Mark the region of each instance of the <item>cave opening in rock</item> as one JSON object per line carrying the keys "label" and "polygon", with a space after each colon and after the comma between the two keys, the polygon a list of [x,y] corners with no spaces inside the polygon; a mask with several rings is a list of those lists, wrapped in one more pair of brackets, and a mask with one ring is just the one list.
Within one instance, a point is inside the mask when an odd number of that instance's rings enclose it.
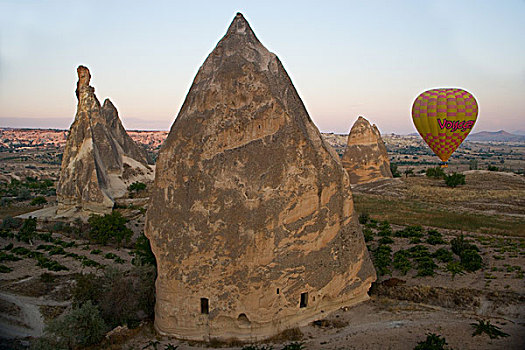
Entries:
{"label": "cave opening in rock", "polygon": [[209,300],[206,298],[202,298],[200,299],[201,303],[201,314],[209,314]]}
{"label": "cave opening in rock", "polygon": [[308,302],[308,293],[306,292],[302,293],[301,292],[300,304],[300,308],[303,308],[307,306]]}

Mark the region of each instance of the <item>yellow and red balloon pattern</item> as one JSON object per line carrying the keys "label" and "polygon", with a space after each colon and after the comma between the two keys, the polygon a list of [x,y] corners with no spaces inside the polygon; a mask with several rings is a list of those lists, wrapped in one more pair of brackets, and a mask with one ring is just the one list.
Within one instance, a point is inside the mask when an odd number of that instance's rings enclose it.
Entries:
{"label": "yellow and red balloon pattern", "polygon": [[413,103],[412,112],[413,121],[418,131],[421,136],[437,156],[445,163],[452,154],[459,146],[471,131],[478,116],[478,105],[476,100],[472,94],[464,90],[456,88],[441,88],[426,91],[420,94]]}

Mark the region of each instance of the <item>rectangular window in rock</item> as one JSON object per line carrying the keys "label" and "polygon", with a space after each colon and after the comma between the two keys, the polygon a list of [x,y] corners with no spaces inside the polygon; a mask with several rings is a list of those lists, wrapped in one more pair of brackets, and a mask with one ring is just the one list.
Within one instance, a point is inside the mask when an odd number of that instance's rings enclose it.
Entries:
{"label": "rectangular window in rock", "polygon": [[308,302],[308,294],[306,291],[305,293],[301,293],[300,306],[300,308],[303,308],[307,306]]}
{"label": "rectangular window in rock", "polygon": [[207,298],[201,298],[201,314],[209,314],[209,302]]}

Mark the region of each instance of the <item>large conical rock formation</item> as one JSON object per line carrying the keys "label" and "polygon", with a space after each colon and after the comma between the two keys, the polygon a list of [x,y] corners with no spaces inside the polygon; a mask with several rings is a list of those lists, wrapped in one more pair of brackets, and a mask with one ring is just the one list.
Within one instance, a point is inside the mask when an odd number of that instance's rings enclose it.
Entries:
{"label": "large conical rock formation", "polygon": [[390,168],[390,164],[386,148],[376,124],[372,125],[364,118],[361,115],[351,128],[346,149],[342,159],[343,166],[347,170],[352,184],[365,183],[387,178],[392,178],[392,174]]}
{"label": "large conical rock formation", "polygon": [[242,15],[238,13],[228,30],[199,70],[178,116],[159,154],[156,176],[145,229],[158,263],[155,327],[161,333],[188,339],[235,338],[254,340],[271,336],[284,329],[304,324],[341,307],[367,299],[367,292],[375,275],[354,211],[349,179],[336,155],[322,139],[280,61],[260,43]]}
{"label": "large conical rock formation", "polygon": [[75,120],[71,126],[63,156],[59,182],[57,187],[58,207],[57,213],[60,217],[80,214],[101,213],[110,212],[114,203],[114,199],[125,194],[127,186],[134,181],[147,181],[152,179],[154,175],[153,169],[149,166],[147,153],[129,137],[122,125],[116,109],[107,98],[102,107],[94,93],[94,88],[89,85],[91,76],[89,70],[83,66],[79,66],[77,70],[79,78],[76,91],[78,102]]}

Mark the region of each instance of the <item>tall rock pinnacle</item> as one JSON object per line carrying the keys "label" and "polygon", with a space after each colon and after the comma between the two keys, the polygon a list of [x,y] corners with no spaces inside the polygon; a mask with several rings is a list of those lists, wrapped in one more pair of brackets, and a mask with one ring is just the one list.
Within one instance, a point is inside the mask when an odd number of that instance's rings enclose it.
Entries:
{"label": "tall rock pinnacle", "polygon": [[354,211],[349,179],[334,151],[323,141],[279,59],[261,44],[242,15],[238,13],[225,34],[200,68],[159,155],[145,229],[158,263],[155,327],[159,332],[187,339],[236,338],[253,341],[271,336],[287,328],[303,325],[338,308],[364,300],[375,275]]}
{"label": "tall rock pinnacle", "polygon": [[364,118],[361,115],[351,128],[348,139],[347,147],[343,156],[342,161],[343,165],[348,172],[352,184],[365,183],[387,178],[392,178],[392,174],[390,168],[390,164],[386,148],[376,124],[372,125]]}
{"label": "tall rock pinnacle", "polygon": [[94,213],[106,213],[111,211],[114,203],[114,199],[125,194],[128,183],[137,180],[147,181],[153,177],[153,170],[148,164],[148,157],[144,149],[135,144],[123,128],[115,108],[112,103],[107,99],[102,107],[94,94],[94,88],[89,85],[91,76],[88,68],[80,65],[77,69],[78,79],[76,93],[78,100],[77,111],[75,120],[71,126],[63,156],[59,182],[57,188],[57,194],[59,206],[57,212],[58,216],[73,216]]}

